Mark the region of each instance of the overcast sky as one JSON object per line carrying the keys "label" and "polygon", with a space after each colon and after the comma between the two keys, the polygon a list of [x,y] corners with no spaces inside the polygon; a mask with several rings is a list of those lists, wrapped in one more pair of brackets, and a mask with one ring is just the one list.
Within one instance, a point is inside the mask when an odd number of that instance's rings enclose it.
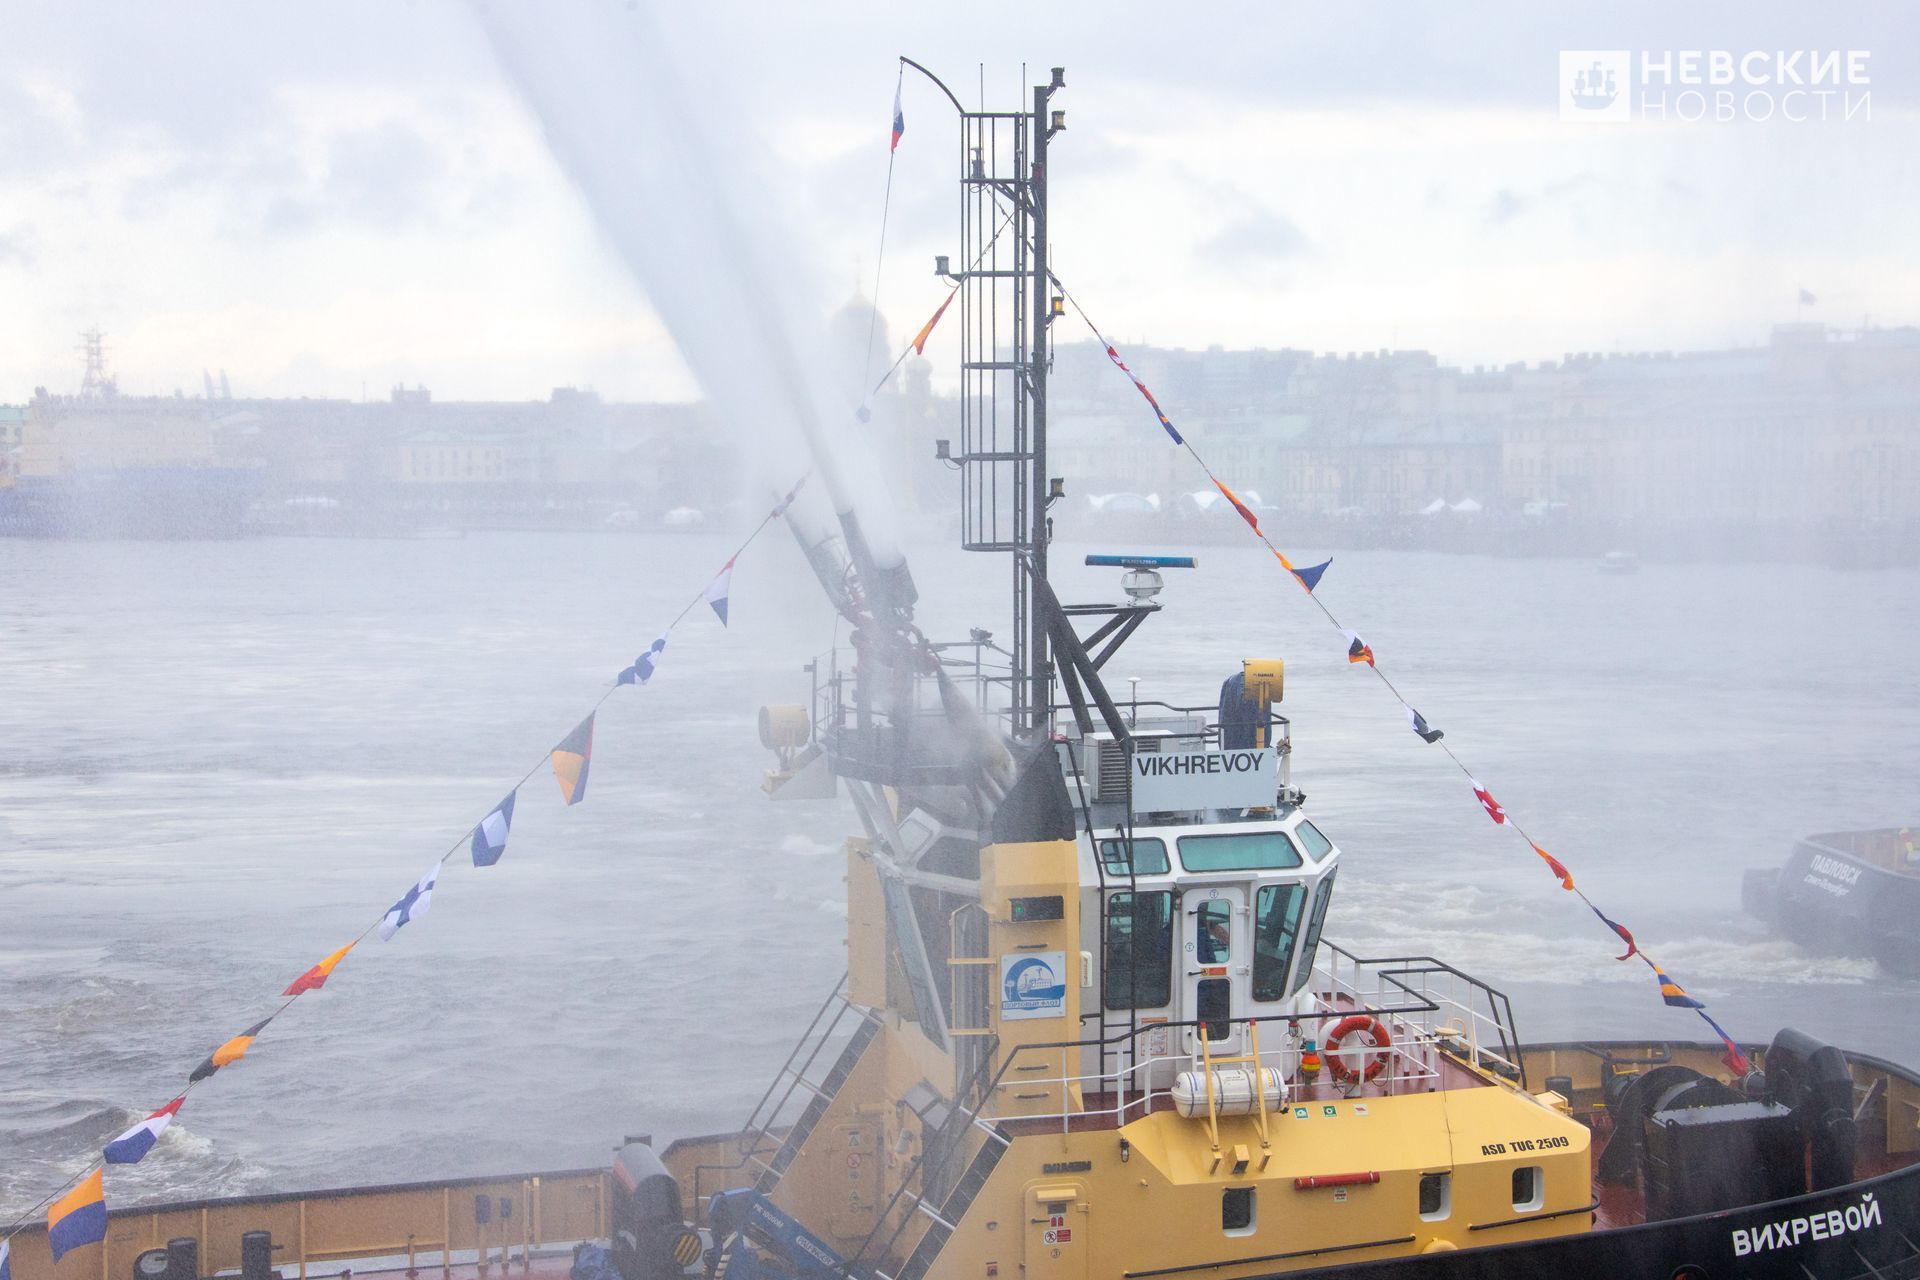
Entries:
{"label": "overcast sky", "polygon": [[[782,205],[829,287],[822,313],[873,287],[890,110],[901,52],[940,72],[969,105],[1013,106],[1048,65],[1066,65],[1069,130],[1054,143],[1055,268],[1115,339],[1188,346],[1427,347],[1455,364],[1558,357],[1564,351],[1720,346],[1761,341],[1806,287],[1819,299],[1804,317],[1838,324],[1919,322],[1920,25],[1910,4],[1275,5],[718,3],[662,6],[657,15],[699,95],[724,95],[785,174]],[[673,347],[507,83],[471,10],[442,0],[150,5],[0,0],[0,404],[78,386],[77,331],[101,326],[125,391],[197,391],[202,367],[228,370],[236,394],[382,396],[395,381],[427,384],[440,399],[542,398],[553,385],[592,386],[614,399],[684,398],[694,391]],[[1559,49],[1866,49],[1872,118],[1830,123],[1563,123],[1559,117]],[[955,249],[955,124],[944,98],[909,74],[881,301],[896,338],[916,328],[942,296],[930,258]],[[549,0],[601,6],[618,22],[630,0]]]}

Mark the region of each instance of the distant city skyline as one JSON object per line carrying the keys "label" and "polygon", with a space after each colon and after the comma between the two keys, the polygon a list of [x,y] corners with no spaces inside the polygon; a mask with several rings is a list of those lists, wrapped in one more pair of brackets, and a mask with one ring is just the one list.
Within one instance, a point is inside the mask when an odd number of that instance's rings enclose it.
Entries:
{"label": "distant city skyline", "polygon": [[[246,371],[205,365],[167,386],[134,386],[121,374],[111,334],[103,334],[105,370],[117,394],[129,397],[205,398],[209,382],[220,399],[326,399],[370,404],[421,395],[439,403],[542,402],[564,393],[586,393],[616,404],[700,404],[705,398],[690,377],[672,383],[675,394],[618,394],[580,382],[550,381],[539,385],[529,382],[524,393],[464,394],[461,387],[411,378],[351,390],[266,390],[249,384]],[[1466,373],[1558,364],[1590,357],[1690,356],[1763,349],[1771,345],[1782,329],[1818,329],[1834,341],[1871,333],[1913,330],[1920,321],[1843,325],[1802,319],[1777,321],[1757,331],[1752,340],[1694,348],[1621,347],[1614,349],[1583,348],[1553,353],[1466,361],[1449,359],[1446,353],[1421,347],[1377,345],[1343,348],[1207,345],[1183,346],[1140,339],[1114,338],[1115,343],[1148,360],[1167,355],[1195,357],[1301,353],[1314,360],[1391,354],[1429,358],[1440,369]],[[73,336],[68,380],[39,381],[28,387],[0,387],[0,404],[23,405],[40,392],[59,398],[84,394],[84,331]],[[934,393],[945,396],[954,392],[930,346],[927,357]],[[1056,343],[1056,349],[1098,349],[1090,337],[1074,336]],[[1133,394],[1122,379],[1108,390],[1116,398],[1128,401]],[[882,318],[881,329],[896,332],[902,327]],[[903,377],[897,372],[887,389],[897,389]],[[1189,408],[1210,412],[1219,406],[1194,404]]]}
{"label": "distant city skyline", "polygon": [[[1907,212],[1920,204],[1920,45],[1905,7],[1633,3],[1573,13],[1503,2],[1458,12],[1258,6],[1227,14],[1118,3],[1102,19],[1001,4],[883,14],[842,1],[790,11],[724,0],[702,8],[661,6],[653,18],[681,54],[694,112],[724,101],[748,126],[713,163],[759,158],[781,174],[782,211],[830,287],[821,314],[873,292],[891,103],[903,51],[933,66],[966,100],[1013,106],[1052,63],[1066,66],[1068,131],[1054,144],[1054,266],[1108,332],[1123,342],[1198,348],[1425,349],[1454,366],[1554,359],[1567,352],[1756,346],[1779,321],[1904,324],[1920,283]],[[619,265],[463,6],[443,0],[398,6],[343,0],[321,22],[296,9],[220,4],[180,11],[20,3],[0,57],[0,297],[0,398],[78,386],[74,334],[98,325],[124,389],[167,394],[224,367],[240,394],[377,397],[398,381],[467,399],[535,399],[553,385],[592,387],[613,399],[693,399],[684,366],[639,288]],[[1821,124],[1634,121],[1600,127],[1561,120],[1556,78],[1563,49],[1861,49],[1871,76],[1871,118]],[[940,300],[931,258],[952,249],[956,163],[950,106],[909,71],[879,300],[896,337],[914,330]],[[950,349],[938,335],[928,351],[943,379]]]}

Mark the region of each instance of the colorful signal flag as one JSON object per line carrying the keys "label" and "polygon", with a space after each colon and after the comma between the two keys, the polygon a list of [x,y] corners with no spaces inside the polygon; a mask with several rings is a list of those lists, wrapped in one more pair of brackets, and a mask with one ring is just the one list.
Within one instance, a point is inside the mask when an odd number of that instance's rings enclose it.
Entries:
{"label": "colorful signal flag", "polygon": [[1299,567],[1288,565],[1290,571],[1306,590],[1310,594],[1316,589],[1321,579],[1331,564],[1331,558],[1318,565]]}
{"label": "colorful signal flag", "polygon": [[1175,444],[1185,445],[1185,442],[1146,386],[1128,367],[1121,359],[1117,351],[1111,344],[1107,344],[1104,349],[1109,358],[1129,379],[1153,409],[1160,424]]}
{"label": "colorful signal flag", "polygon": [[1421,714],[1410,706],[1406,706],[1406,711],[1413,731],[1429,744],[1439,741],[1444,737],[1444,732],[1430,727]]}
{"label": "colorful signal flag", "polygon": [[724,627],[728,624],[728,600],[731,576],[734,568],[735,559],[729,559],[720,571],[704,590],[703,597],[712,608]]}
{"label": "colorful signal flag", "polygon": [[475,828],[470,844],[472,864],[477,867],[494,865],[505,853],[517,792],[511,792],[488,813]]}
{"label": "colorful signal flag", "polygon": [[323,987],[333,970],[357,944],[357,940],[339,948],[311,967],[291,983],[283,992],[283,996],[291,997]]}
{"label": "colorful signal flag", "polygon": [[183,1094],[127,1130],[106,1145],[103,1153],[108,1163],[125,1164],[137,1163],[156,1145],[161,1135],[170,1124],[185,1100]]}
{"label": "colorful signal flag", "polygon": [[1663,1000],[1668,1005],[1674,1007],[1697,1009],[1703,1008],[1702,1003],[1689,995],[1680,985],[1669,977],[1656,963],[1652,967],[1660,988]]}
{"label": "colorful signal flag", "polygon": [[55,1202],[48,1210],[47,1242],[55,1264],[71,1250],[104,1240],[107,1227],[107,1215],[103,1190],[103,1168],[97,1168],[73,1190]]}
{"label": "colorful signal flag", "polygon": [[253,1041],[271,1020],[270,1016],[220,1045],[213,1053],[190,1073],[189,1082],[196,1082],[206,1079],[223,1067],[244,1057]]}
{"label": "colorful signal flag", "polygon": [[1469,778],[1474,793],[1492,821],[1497,824],[1503,825],[1508,821],[1506,812],[1484,787],[1475,780]]}
{"label": "colorful signal flag", "polygon": [[1350,642],[1347,657],[1350,664],[1364,663],[1372,667],[1376,666],[1374,653],[1371,648],[1356,631],[1343,631],[1342,634],[1348,638]]}
{"label": "colorful signal flag", "polygon": [[[1209,478],[1213,480],[1217,488],[1246,523],[1257,533],[1259,532],[1257,517],[1234,492],[1217,478],[1209,474]],[[1301,574],[1301,570],[1293,570],[1297,577]]]}
{"label": "colorful signal flag", "polygon": [[1571,892],[1575,887],[1570,871],[1558,860],[1538,845],[1530,843],[1531,847],[1546,863],[1553,874],[1559,878],[1563,888]]}
{"label": "colorful signal flag", "polygon": [[1637,944],[1630,931],[1588,903],[1596,916],[1622,939],[1628,945],[1628,951],[1615,959],[1624,961],[1638,954]]}
{"label": "colorful signal flag", "polygon": [[378,932],[383,941],[390,940],[399,929],[414,919],[425,915],[430,908],[431,898],[442,863],[437,861],[388,911],[378,925]]}
{"label": "colorful signal flag", "polygon": [[[575,804],[584,798],[591,758],[594,715],[591,713],[550,752],[550,761],[567,806]],[[637,659],[636,670],[641,665]]]}
{"label": "colorful signal flag", "polygon": [[924,354],[924,346],[958,291],[957,285],[942,302],[935,312],[917,334],[911,345],[916,354]]}
{"label": "colorful signal flag", "polygon": [[667,642],[667,635],[663,633],[652,642],[648,650],[635,659],[634,663],[619,673],[617,683],[622,685],[638,683],[642,685],[647,684],[656,672]]}

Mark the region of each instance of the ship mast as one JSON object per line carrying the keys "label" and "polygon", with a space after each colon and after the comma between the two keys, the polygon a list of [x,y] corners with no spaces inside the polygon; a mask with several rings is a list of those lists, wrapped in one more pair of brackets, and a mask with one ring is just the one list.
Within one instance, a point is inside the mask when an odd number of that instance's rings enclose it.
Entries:
{"label": "ship mast", "polygon": [[1051,135],[1064,127],[1064,112],[1050,112],[1049,97],[1064,85],[1064,69],[1053,68],[1049,83],[1034,86],[1031,112],[968,111],[940,80],[912,59],[902,59],[943,91],[959,113],[961,127],[962,239],[958,271],[944,255],[936,260],[936,273],[955,282],[961,295],[960,442],[948,459],[960,471],[962,548],[1010,555],[1012,630],[1008,717],[1015,733],[1041,733],[1048,723],[1052,676],[1047,618],[1036,600],[1047,575],[1049,479],[1046,470],[1048,326],[1052,311],[1047,262],[1047,149]]}

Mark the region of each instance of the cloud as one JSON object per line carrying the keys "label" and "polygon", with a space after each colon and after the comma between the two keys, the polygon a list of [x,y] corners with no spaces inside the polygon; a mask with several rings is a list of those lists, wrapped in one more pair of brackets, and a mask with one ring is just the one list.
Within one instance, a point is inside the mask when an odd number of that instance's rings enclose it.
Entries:
{"label": "cloud", "polygon": [[16,263],[22,266],[31,266],[37,257],[34,232],[30,226],[17,225],[0,232],[0,264]]}
{"label": "cloud", "polygon": [[1484,220],[1490,226],[1500,226],[1511,222],[1528,208],[1528,200],[1507,187],[1497,190],[1487,203],[1484,214]]}
{"label": "cloud", "polygon": [[351,220],[377,231],[395,231],[431,217],[441,207],[449,181],[446,147],[431,142],[413,127],[395,120],[337,134],[329,142],[324,169],[299,189],[280,192],[265,209],[264,228],[272,233],[304,232],[330,220]]}
{"label": "cloud", "polygon": [[1310,242],[1294,223],[1282,214],[1262,208],[1236,218],[1197,246],[1197,255],[1215,265],[1231,269],[1244,267],[1252,263],[1276,263],[1300,257],[1310,250]]}

